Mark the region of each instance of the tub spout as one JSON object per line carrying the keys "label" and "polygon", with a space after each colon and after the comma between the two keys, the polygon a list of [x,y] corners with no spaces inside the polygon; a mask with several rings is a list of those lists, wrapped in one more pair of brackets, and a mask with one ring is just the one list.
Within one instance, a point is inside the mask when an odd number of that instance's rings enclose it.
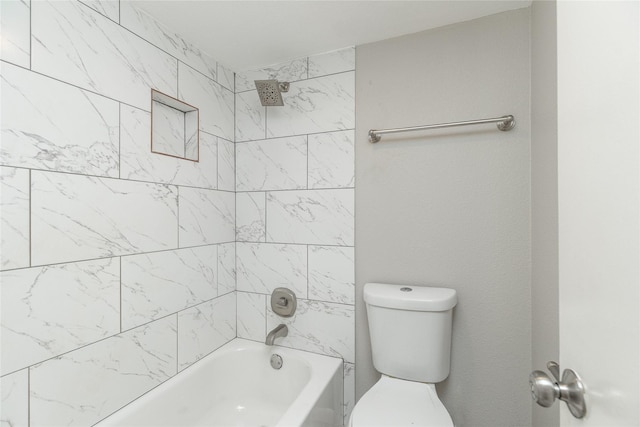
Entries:
{"label": "tub spout", "polygon": [[280,324],[270,332],[268,334],[265,341],[265,344],[270,346],[274,345],[274,340],[279,337],[286,337],[288,333],[288,329],[286,325],[284,324]]}

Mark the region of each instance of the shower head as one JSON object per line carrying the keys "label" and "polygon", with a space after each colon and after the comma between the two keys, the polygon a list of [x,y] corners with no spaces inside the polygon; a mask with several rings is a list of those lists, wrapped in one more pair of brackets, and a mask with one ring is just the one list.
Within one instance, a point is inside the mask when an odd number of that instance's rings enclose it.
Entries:
{"label": "shower head", "polygon": [[289,90],[289,82],[279,82],[276,80],[254,80],[262,106],[282,106],[284,105],[281,93]]}

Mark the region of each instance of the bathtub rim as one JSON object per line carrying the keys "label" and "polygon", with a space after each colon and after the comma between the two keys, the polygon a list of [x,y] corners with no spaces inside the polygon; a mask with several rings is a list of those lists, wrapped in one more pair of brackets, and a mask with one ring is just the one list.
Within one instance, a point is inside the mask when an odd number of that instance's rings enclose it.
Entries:
{"label": "bathtub rim", "polygon": [[[93,427],[112,427],[119,426],[120,420],[128,414],[136,404],[140,405],[153,399],[162,387],[170,387],[172,383],[186,380],[185,376],[196,375],[199,367],[226,354],[244,350],[268,350],[268,358],[272,354],[277,353],[281,355],[285,361],[289,357],[296,357],[301,358],[310,366],[311,372],[310,378],[296,398],[292,402],[277,422],[274,427],[287,427],[303,425],[314,407],[315,403],[326,389],[330,386],[336,374],[342,379],[344,362],[342,358],[276,345],[272,346],[267,346],[263,343],[236,337],[230,341],[214,350],[161,383],[97,422]],[[337,410],[343,409],[341,404]]]}

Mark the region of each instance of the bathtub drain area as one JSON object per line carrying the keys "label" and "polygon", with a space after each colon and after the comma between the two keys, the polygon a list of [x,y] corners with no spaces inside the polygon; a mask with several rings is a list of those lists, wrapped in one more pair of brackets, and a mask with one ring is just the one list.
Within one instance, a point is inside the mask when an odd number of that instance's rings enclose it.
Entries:
{"label": "bathtub drain area", "polygon": [[283,365],[283,360],[281,356],[277,354],[273,354],[270,359],[270,363],[272,368],[277,370],[281,368]]}

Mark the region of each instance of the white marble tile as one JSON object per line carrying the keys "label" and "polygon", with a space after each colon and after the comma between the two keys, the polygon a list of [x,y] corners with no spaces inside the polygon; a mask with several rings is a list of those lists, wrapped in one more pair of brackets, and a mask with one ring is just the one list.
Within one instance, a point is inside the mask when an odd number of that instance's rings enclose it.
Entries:
{"label": "white marble tile", "polygon": [[116,22],[119,22],[120,16],[120,0],[80,0],[80,1],[103,15],[108,18]]}
{"label": "white marble tile", "polygon": [[355,136],[353,130],[308,135],[308,182],[309,188],[345,188],[354,187],[355,183],[355,155],[354,144]]}
{"label": "white marble tile", "polygon": [[291,82],[301,80],[307,78],[307,58],[301,58],[295,60],[266,67],[256,70],[243,71],[236,74],[236,92],[240,92],[255,89],[254,80],[265,80],[274,79],[283,82]]}
{"label": "white marble tile", "polygon": [[277,315],[269,308],[267,312],[267,330],[271,330],[279,324],[283,323],[287,325],[289,330],[288,336],[278,340],[277,344],[284,346],[336,357],[341,357],[347,362],[353,363],[355,358],[354,341],[355,332],[354,319],[354,306],[299,299],[296,312],[292,318],[283,318]]}
{"label": "white marble tile", "polygon": [[355,128],[355,72],[348,72],[292,83],[288,93],[284,94],[284,107],[267,109],[267,137],[276,137],[351,129]]}
{"label": "white marble tile", "polygon": [[349,47],[347,48],[308,57],[309,77],[310,78],[318,77],[326,75],[355,70],[355,47]]}
{"label": "white marble tile", "polygon": [[199,134],[200,132],[198,128],[199,118],[199,113],[196,111],[190,111],[185,113],[184,118],[185,135],[184,148],[185,153],[184,158],[197,161],[199,160]]}
{"label": "white marble tile", "polygon": [[222,295],[236,290],[236,243],[234,242],[216,245],[218,246],[218,295]]}
{"label": "white marble tile", "polygon": [[5,427],[28,427],[29,423],[28,402],[28,370],[26,369],[0,378],[0,393],[1,397],[0,426]]}
{"label": "white marble tile", "polygon": [[4,0],[0,2],[0,32],[3,36],[0,40],[0,59],[7,61],[26,68],[30,68],[30,0]]}
{"label": "white marble tile", "polygon": [[115,334],[120,331],[119,300],[119,258],[107,258],[100,260],[5,271],[0,274],[2,285],[2,332],[1,336],[2,348],[2,374],[15,371]]}
{"label": "white marble tile", "polygon": [[267,193],[267,242],[305,243],[309,244],[354,246],[354,192],[351,188],[340,190],[284,191]]}
{"label": "white marble tile", "polygon": [[0,163],[7,165],[102,176],[118,177],[118,113],[118,103],[114,101],[20,68],[3,63],[1,80],[2,104],[0,155]]}
{"label": "white marble tile", "polygon": [[157,153],[161,153],[173,156],[182,157],[186,157],[185,146],[185,132],[186,128],[184,112],[178,110],[153,100],[152,115],[152,150]]}
{"label": "white marble tile", "polygon": [[237,292],[237,333],[238,337],[257,341],[264,342],[266,338],[266,312],[267,296],[260,294],[241,292]]}
{"label": "white marble tile", "polygon": [[127,256],[122,257],[121,275],[122,279],[122,329],[126,330],[178,311],[217,297],[217,245],[199,247]]}
{"label": "white marble tile", "polygon": [[352,411],[355,405],[355,365],[350,363],[343,363],[344,380],[343,384],[344,390],[343,395],[344,401],[343,405],[344,411],[344,425],[347,426]]}
{"label": "white marble tile", "polygon": [[235,143],[219,138],[218,141],[218,161],[217,165],[218,175],[218,189],[228,191],[235,191]]}
{"label": "white marble tile", "polygon": [[178,91],[178,98],[191,105],[199,109],[200,115],[200,129],[206,132],[223,138],[231,141],[234,140],[234,96],[233,92],[225,88],[213,80],[205,76],[180,62],[178,68],[179,69],[178,76],[179,80]]}
{"label": "white marble tile", "polygon": [[179,190],[179,237],[180,247],[184,247],[217,243],[230,242],[235,240],[235,194],[230,192],[182,187]]}
{"label": "white marble tile", "polygon": [[121,25],[129,29],[144,39],[197,70],[201,73],[210,78],[215,80],[217,76],[217,66],[216,61],[191,43],[187,41],[178,34],[164,26],[148,14],[137,8],[134,1],[126,0],[121,0]]}
{"label": "white marble tile", "polygon": [[237,191],[251,191],[297,189],[307,188],[307,141],[306,136],[294,136],[290,137],[240,143],[236,144],[236,185]]}
{"label": "white marble tile", "polygon": [[217,82],[223,86],[231,91],[235,91],[235,73],[230,69],[218,62],[217,67]]}
{"label": "white marble tile", "polygon": [[265,193],[261,192],[255,193],[236,193],[236,240],[248,242],[265,242],[265,219],[266,197]]}
{"label": "white marble tile", "polygon": [[29,266],[30,260],[30,248],[29,195],[29,170],[6,167],[0,167],[0,209],[2,213],[0,220],[0,270]]}
{"label": "white marble tile", "polygon": [[149,146],[151,128],[149,112],[132,107],[121,105],[121,178],[128,179],[215,189],[217,184],[217,140],[215,136],[200,132],[200,158],[198,162],[175,158],[150,152]]}
{"label": "white marble tile", "polygon": [[32,70],[39,72],[146,110],[150,109],[150,87],[172,96],[176,96],[177,68],[177,61],[169,55],[83,4],[69,1],[57,2],[36,1],[32,5]]}
{"label": "white marble tile", "polygon": [[38,265],[177,248],[178,227],[177,212],[177,188],[172,186],[48,172],[31,171],[31,197],[32,265]]}
{"label": "white marble tile", "polygon": [[309,266],[309,299],[348,304],[354,304],[355,296],[355,282],[354,251],[354,247],[320,246],[309,246],[308,260]]}
{"label": "white marble tile", "polygon": [[277,287],[286,287],[295,292],[298,298],[307,298],[307,250],[305,245],[266,244],[262,243],[243,243],[237,242],[237,290],[242,291],[269,294]]}
{"label": "white marble tile", "polygon": [[180,371],[236,337],[236,293],[230,293],[178,313],[178,364]]}
{"label": "white marble tile", "polygon": [[170,316],[47,361],[32,368],[30,375],[30,417],[32,426],[85,426],[92,425],[156,386],[176,373],[176,341],[177,337],[176,316]]}
{"label": "white marble tile", "polygon": [[266,138],[266,107],[262,106],[257,92],[255,90],[246,92],[235,94],[236,103],[235,108],[235,141],[240,142],[254,140],[260,140]]}

